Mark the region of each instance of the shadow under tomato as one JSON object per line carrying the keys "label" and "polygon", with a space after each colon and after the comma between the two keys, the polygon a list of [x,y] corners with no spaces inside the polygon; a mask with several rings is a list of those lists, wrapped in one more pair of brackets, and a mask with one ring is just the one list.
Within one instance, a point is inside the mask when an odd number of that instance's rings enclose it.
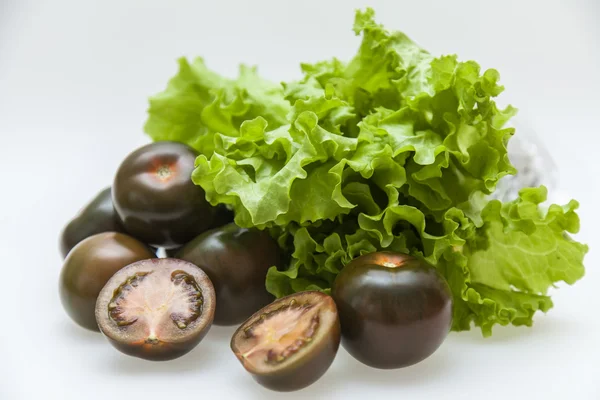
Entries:
{"label": "shadow under tomato", "polygon": [[65,317],[59,323],[59,328],[62,332],[63,337],[69,338],[70,342],[75,345],[81,344],[82,345],[93,345],[102,344],[106,340],[99,331],[92,331],[79,326],[76,323]]}
{"label": "shadow under tomato", "polygon": [[338,365],[332,372],[332,384],[337,385],[346,385],[351,382],[355,382],[360,386],[368,385],[398,387],[410,387],[422,385],[428,385],[439,377],[451,372],[452,368],[450,349],[443,344],[435,353],[426,359],[414,365],[408,367],[395,369],[378,369],[367,366],[355,359],[341,348],[336,361]]}
{"label": "shadow under tomato", "polygon": [[489,338],[483,336],[479,327],[472,327],[470,331],[456,332],[451,333],[453,340],[476,345],[482,345],[501,344],[511,342],[524,342],[534,340],[538,341],[542,339],[546,340],[549,337],[568,337],[571,332],[576,332],[581,329],[577,320],[564,318],[549,314],[551,315],[537,315],[531,327],[523,326],[501,326],[497,325],[493,327],[492,334]]}
{"label": "shadow under tomato", "polygon": [[423,361],[413,366],[399,369],[383,370],[369,367],[356,360],[341,347],[335,361],[322,378],[307,388],[292,393],[277,393],[263,388],[259,385],[247,374],[236,381],[238,385],[243,385],[243,389],[248,398],[259,400],[284,399],[328,399],[335,398],[343,388],[346,393],[352,391],[354,385],[357,390],[366,386],[396,388],[401,391],[402,388],[429,385],[443,375],[452,373],[452,355],[450,350],[442,345],[435,354]]}
{"label": "shadow under tomato", "polygon": [[157,375],[172,374],[180,374],[183,372],[196,373],[203,369],[211,369],[229,350],[229,342],[233,331],[233,327],[221,327],[213,326],[206,336],[193,350],[181,357],[173,360],[165,361],[150,361],[125,355],[114,348],[106,341],[107,350],[108,354],[100,360],[105,364],[102,369],[109,369],[117,374],[130,376],[159,374]]}

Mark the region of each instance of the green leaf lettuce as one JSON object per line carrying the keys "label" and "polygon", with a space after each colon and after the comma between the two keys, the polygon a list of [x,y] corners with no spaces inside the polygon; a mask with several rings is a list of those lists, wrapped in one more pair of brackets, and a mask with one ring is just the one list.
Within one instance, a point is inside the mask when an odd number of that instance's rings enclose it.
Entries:
{"label": "green leaf lettuce", "polygon": [[254,68],[242,67],[238,79],[226,79],[207,69],[201,58],[191,63],[180,59],[180,69],[165,91],[151,98],[146,130],[153,140],[177,140],[191,145],[200,152],[192,180],[203,188],[211,204],[226,204],[234,210],[237,225],[271,230],[289,256],[289,263],[282,271],[271,267],[266,278],[266,288],[277,297],[304,290],[329,290],[335,277],[348,262],[359,255],[384,249],[409,253],[433,263],[448,280],[455,299],[453,330],[465,330],[475,323],[488,336],[494,324],[531,325],[534,312],[552,307],[547,290],[561,280],[571,285],[584,275],[583,258],[588,248],[569,237],[580,229],[575,202],[542,210],[546,188],[524,189],[518,198],[506,204],[486,200],[502,177],[516,172],[508,157],[506,144],[515,131],[504,126],[517,111],[512,107],[499,109],[494,100],[502,91],[497,70],[482,71],[475,61],[459,62],[456,56],[433,57],[401,32],[390,32],[374,22],[373,10],[357,12],[354,29],[363,38],[357,54],[348,64],[336,59],[302,65],[303,79],[278,85],[260,78]]}

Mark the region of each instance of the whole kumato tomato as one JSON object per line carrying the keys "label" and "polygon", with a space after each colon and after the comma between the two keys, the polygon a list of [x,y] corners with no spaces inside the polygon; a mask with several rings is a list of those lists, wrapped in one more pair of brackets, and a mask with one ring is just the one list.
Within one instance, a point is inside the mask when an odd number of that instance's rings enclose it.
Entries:
{"label": "whole kumato tomato", "polygon": [[191,181],[191,177],[198,152],[182,143],[164,141],[151,143],[140,148],[129,154],[119,167],[113,183],[113,200],[116,212],[122,225],[129,234],[154,247],[175,248],[181,246],[212,226],[216,215],[216,208],[210,205],[205,198],[205,192]]}
{"label": "whole kumato tomato", "polygon": [[241,228],[232,223],[222,227],[205,232],[187,244],[176,254],[176,258],[186,260],[200,267],[210,278],[214,285],[216,293],[216,307],[214,323],[218,325],[232,325],[241,323],[259,309],[273,301],[274,297],[266,291],[265,280],[268,269],[273,266],[281,266],[281,255],[277,242],[266,232],[254,228],[250,229]]}
{"label": "whole kumato tomato", "polygon": [[434,267],[423,261],[405,254],[389,252],[376,252],[358,257],[345,266],[335,280],[332,289],[332,295],[336,302],[340,317],[342,333],[342,345],[354,357],[365,364],[373,367],[385,369],[405,367],[421,361],[431,355],[443,342],[450,330],[452,319],[452,297],[448,284]]}

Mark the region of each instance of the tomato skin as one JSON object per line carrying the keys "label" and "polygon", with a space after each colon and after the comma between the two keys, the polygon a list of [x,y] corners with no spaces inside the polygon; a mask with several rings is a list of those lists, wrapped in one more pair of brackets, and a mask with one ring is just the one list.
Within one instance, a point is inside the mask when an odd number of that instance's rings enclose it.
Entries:
{"label": "tomato skin", "polygon": [[128,233],[154,247],[163,247],[167,249],[179,247],[206,230],[212,225],[215,217],[215,209],[206,201],[204,191],[192,182],[191,177],[198,153],[189,146],[175,142],[154,142],[138,149],[127,156],[120,166],[115,177],[113,187],[113,202],[120,221]]}
{"label": "tomato skin", "polygon": [[223,204],[220,204],[215,207],[215,217],[211,229],[220,227],[228,224],[234,222],[234,213],[230,210]]}
{"label": "tomato skin", "polygon": [[99,330],[95,316],[95,310],[97,297],[104,286],[113,275],[122,268],[134,262],[147,259],[154,258],[154,254],[148,246],[125,234],[113,232],[104,232],[87,238],[76,245],[65,259],[59,280],[59,292],[62,304],[68,315],[79,325],[87,329],[95,331]]}
{"label": "tomato skin", "polygon": [[66,226],[61,233],[59,244],[60,251],[63,258],[66,258],[71,249],[84,239],[93,235],[105,232],[125,232],[119,221],[113,206],[111,188],[107,187],[97,194]]}
{"label": "tomato skin", "polygon": [[255,312],[273,301],[274,297],[265,289],[265,279],[268,269],[272,266],[279,266],[281,257],[280,251],[276,242],[267,232],[256,229],[241,228],[232,223],[206,232],[187,244],[174,257],[188,261],[200,267],[209,277],[213,283],[216,293],[216,308],[214,321],[215,325],[233,325],[240,324]]}
{"label": "tomato skin", "polygon": [[401,253],[385,252],[378,252],[359,257],[347,264],[334,281],[332,295],[338,307],[342,330],[342,345],[354,357],[365,364],[375,368],[388,369],[405,367],[421,361],[431,355],[442,343],[450,330],[452,319],[452,298],[449,286],[445,280],[434,267],[421,260]]}

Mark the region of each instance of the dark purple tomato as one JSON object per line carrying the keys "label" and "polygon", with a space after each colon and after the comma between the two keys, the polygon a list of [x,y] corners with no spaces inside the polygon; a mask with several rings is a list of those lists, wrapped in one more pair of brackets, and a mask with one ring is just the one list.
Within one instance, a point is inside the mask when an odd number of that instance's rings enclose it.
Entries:
{"label": "dark purple tomato", "polygon": [[400,253],[378,252],[358,257],[344,267],[334,282],[332,289],[332,295],[338,307],[342,330],[342,345],[350,354],[363,363],[372,367],[386,369],[405,367],[416,363],[430,356],[443,342],[450,330],[452,319],[452,297],[448,284],[435,268],[422,260]]}
{"label": "dark purple tomato", "polygon": [[222,227],[205,232],[187,244],[176,254],[176,258],[186,260],[200,267],[210,278],[214,285],[216,293],[216,307],[214,323],[218,325],[229,325],[240,324],[258,310],[273,301],[274,297],[268,293],[265,287],[265,280],[268,269],[273,266],[279,266],[281,254],[276,241],[265,231],[241,228],[232,223]]}
{"label": "dark purple tomato", "polygon": [[108,282],[101,292],[96,303],[95,314],[99,328],[113,346],[125,354],[145,359],[157,361],[174,359],[191,351],[203,338],[210,328],[213,320],[215,305],[215,295],[211,281],[201,269],[190,263],[182,260],[161,258],[136,262],[118,271]]}
{"label": "dark purple tomato", "polygon": [[234,222],[234,213],[230,210],[223,204],[220,204],[215,207],[215,217],[211,228],[217,228],[228,224]]}
{"label": "dark purple tomato", "polygon": [[81,241],[70,251],[65,260],[59,279],[59,291],[62,304],[68,315],[79,325],[88,329],[98,331],[95,315],[95,307],[98,294],[111,277],[122,268],[137,261],[152,258],[156,256],[146,245],[131,237],[124,234],[112,232],[106,232],[91,236]]}
{"label": "dark purple tomato", "polygon": [[176,256],[183,246],[181,247],[179,247],[171,249],[165,249],[165,252],[166,258],[176,258]]}
{"label": "dark purple tomato", "polygon": [[277,300],[254,314],[240,326],[234,334],[231,341],[231,349],[243,366],[257,382],[269,389],[279,391],[292,391],[301,389],[317,381],[328,369],[336,356],[340,341],[340,328],[338,314],[335,303],[330,296],[317,291],[308,291],[294,294]]}
{"label": "dark purple tomato", "polygon": [[80,210],[76,217],[69,222],[61,233],[59,247],[64,259],[71,249],[77,244],[86,238],[99,233],[108,232],[124,232],[124,229],[119,222],[114,209],[112,200],[111,189],[109,186],[103,190],[94,197],[84,208]]}
{"label": "dark purple tomato", "polygon": [[194,169],[194,163],[198,153],[189,146],[175,142],[155,142],[142,147],[133,152],[123,161],[118,170],[113,184],[113,202],[119,218],[127,232],[154,247],[175,248],[184,244],[213,225],[216,211],[206,200],[204,191],[192,182],[191,175]]}

